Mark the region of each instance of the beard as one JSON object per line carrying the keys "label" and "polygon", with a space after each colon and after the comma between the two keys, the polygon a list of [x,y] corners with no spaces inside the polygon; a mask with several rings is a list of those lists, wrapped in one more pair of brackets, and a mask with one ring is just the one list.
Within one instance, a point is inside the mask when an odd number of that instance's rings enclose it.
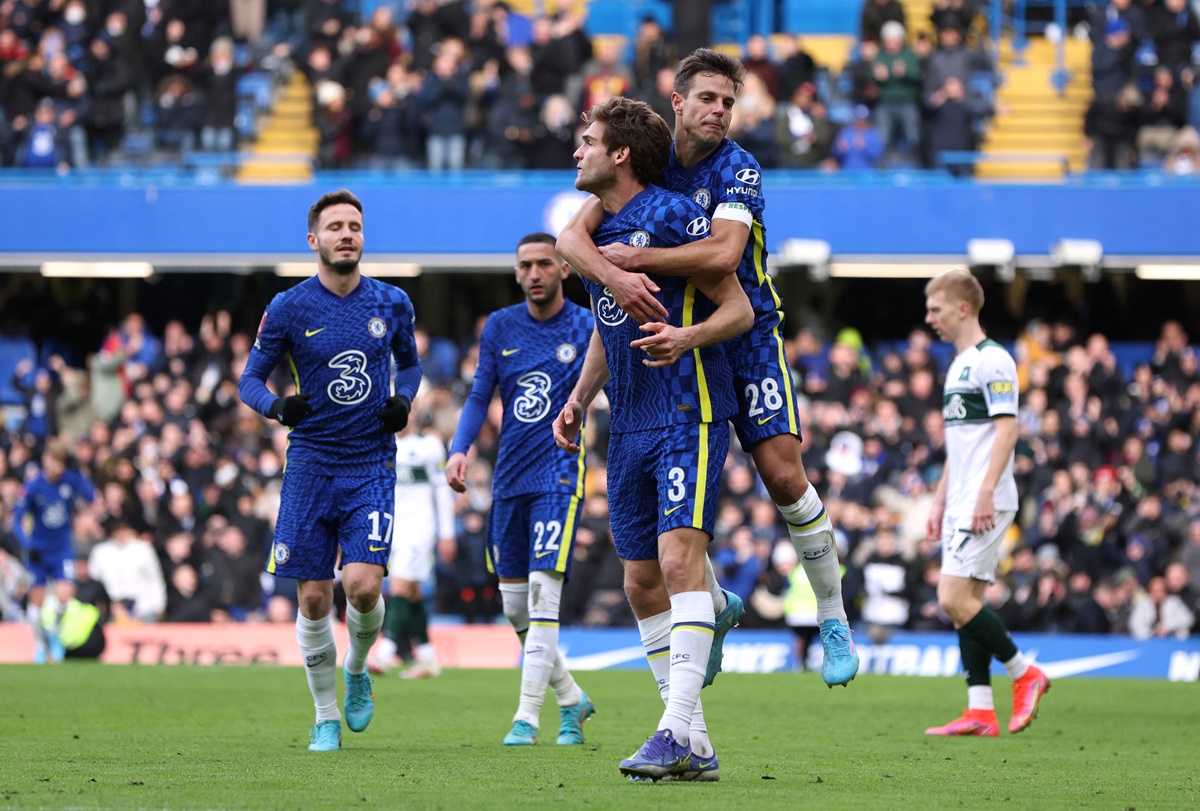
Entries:
{"label": "beard", "polygon": [[351,259],[338,259],[334,258],[332,250],[323,248],[318,253],[323,264],[337,274],[343,276],[352,274],[357,268],[361,257],[361,253]]}

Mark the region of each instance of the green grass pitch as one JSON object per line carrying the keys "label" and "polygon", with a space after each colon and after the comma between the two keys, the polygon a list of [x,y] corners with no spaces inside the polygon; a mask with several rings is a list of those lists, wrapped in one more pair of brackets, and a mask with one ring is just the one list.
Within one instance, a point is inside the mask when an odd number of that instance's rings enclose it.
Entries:
{"label": "green grass pitch", "polygon": [[[542,714],[542,743],[530,749],[501,746],[517,701],[518,671],[448,671],[437,680],[404,681],[392,674],[376,681],[376,717],[365,733],[346,733],[340,753],[309,753],[306,748],[312,710],[302,671],[293,668],[108,666],[70,663],[58,667],[0,666],[0,808],[305,809],[395,808],[434,809],[570,808],[805,809],[1184,809],[1200,807],[1200,704],[1194,683],[1061,679],[1043,702],[1041,718],[1025,733],[991,738],[932,739],[922,735],[924,727],[951,720],[966,702],[962,680],[861,675],[848,689],[827,690],[815,674],[723,675],[702,694],[723,774],[718,784],[631,784],[615,768],[652,731],[662,708],[648,672],[614,671],[577,674],[598,707],[583,746],[555,746],[558,717],[551,695]],[[996,681],[1002,727],[1008,720],[1008,682]]]}

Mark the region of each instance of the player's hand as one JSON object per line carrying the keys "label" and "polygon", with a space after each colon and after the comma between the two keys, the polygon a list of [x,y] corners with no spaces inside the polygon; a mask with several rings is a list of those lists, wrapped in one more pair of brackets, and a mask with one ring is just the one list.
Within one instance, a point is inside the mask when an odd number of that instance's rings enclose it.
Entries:
{"label": "player's hand", "polygon": [[683,332],[679,329],[664,323],[657,321],[641,325],[640,330],[649,335],[631,342],[631,348],[644,350],[651,358],[641,360],[645,366],[657,368],[671,365],[692,348],[685,339]]}
{"label": "player's hand", "polygon": [[656,283],[644,274],[623,272],[612,274],[606,287],[618,305],[639,324],[669,319],[669,313],[663,304],[653,295],[661,290]]}
{"label": "player's hand", "polygon": [[26,556],[29,563],[34,565],[38,565],[42,563],[43,557],[41,550],[36,548],[32,548],[27,551]]}
{"label": "player's hand", "polygon": [[465,479],[467,470],[467,458],[464,453],[458,452],[451,455],[447,461],[445,468],[445,475],[448,483],[452,490],[459,493],[466,493]]}
{"label": "player's hand", "polygon": [[944,509],[938,505],[934,505],[931,509],[927,520],[926,531],[927,539],[937,541],[941,540]]}
{"label": "player's hand", "polygon": [[270,416],[286,426],[291,427],[295,426],[314,410],[308,401],[311,395],[306,393],[277,398],[270,408]]}
{"label": "player's hand", "polygon": [[552,426],[554,438],[557,446],[562,449],[574,454],[580,452],[580,446],[576,444],[583,418],[583,410],[579,402],[567,402],[560,413],[555,419]]}
{"label": "player's hand", "polygon": [[975,508],[972,517],[971,526],[972,532],[979,534],[989,531],[995,526],[995,513],[993,492],[982,490],[976,500]]}
{"label": "player's hand", "polygon": [[407,426],[411,403],[408,397],[401,395],[388,397],[385,401],[385,408],[377,414],[377,418],[383,422],[384,428],[388,433],[397,433]]}
{"label": "player's hand", "polygon": [[620,242],[615,242],[604,246],[600,246],[598,250],[605,259],[623,270],[630,271],[638,271],[642,269],[638,259],[640,250]]}

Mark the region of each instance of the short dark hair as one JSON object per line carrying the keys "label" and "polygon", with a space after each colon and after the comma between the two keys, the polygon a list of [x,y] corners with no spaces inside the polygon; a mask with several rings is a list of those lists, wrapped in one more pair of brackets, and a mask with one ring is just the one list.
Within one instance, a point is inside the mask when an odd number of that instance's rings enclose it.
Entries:
{"label": "short dark hair", "polygon": [[581,115],[586,125],[597,121],[605,126],[604,142],[608,154],[622,147],[629,147],[631,155],[630,163],[635,177],[640,183],[649,184],[660,180],[669,160],[672,136],[670,128],[662,117],[644,102],[617,96],[593,107]]}
{"label": "short dark hair", "polygon": [[745,69],[739,59],[708,48],[698,48],[679,62],[676,72],[674,91],[685,98],[690,91],[697,75],[706,74],[713,74],[727,77],[733,84],[735,93],[739,91],[745,79]]}
{"label": "short dark hair", "polygon": [[545,232],[534,232],[523,237],[517,244],[517,249],[527,244],[540,243],[549,245],[556,250],[556,238]]}
{"label": "short dark hair", "polygon": [[353,206],[362,214],[363,208],[361,201],[351,192],[346,189],[341,189],[322,195],[309,209],[307,224],[309,233],[315,233],[321,213],[327,208],[339,204],[349,204]]}

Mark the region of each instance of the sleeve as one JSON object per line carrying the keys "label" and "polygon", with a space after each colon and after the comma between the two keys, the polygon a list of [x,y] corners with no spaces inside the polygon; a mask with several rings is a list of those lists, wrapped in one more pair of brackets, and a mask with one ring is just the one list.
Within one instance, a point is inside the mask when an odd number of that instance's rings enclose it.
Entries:
{"label": "sleeve", "polygon": [[28,511],[27,497],[22,497],[16,501],[12,511],[12,528],[13,534],[21,549],[26,550],[30,549],[30,539],[27,534],[24,527],[24,518]]}
{"label": "sleeve", "polygon": [[721,171],[712,191],[714,199],[713,219],[727,219],[741,222],[750,228],[755,221],[762,221],[765,204],[762,194],[761,181],[761,168],[755,159],[746,151],[739,151],[723,159]]}
{"label": "sleeve", "polygon": [[1009,353],[994,349],[983,354],[980,365],[979,372],[989,416],[1016,416],[1019,396],[1015,362]]}
{"label": "sleeve", "polygon": [[72,472],[72,487],[79,498],[89,503],[95,500],[95,488],[88,478],[82,474],[77,472]]}
{"label": "sleeve", "polygon": [[430,444],[436,444],[435,456],[430,461],[429,479],[433,484],[437,529],[437,539],[455,538],[454,494],[445,477],[445,470],[447,454],[440,440]]}
{"label": "sleeve", "polygon": [[394,333],[392,341],[392,353],[397,365],[394,391],[397,396],[405,396],[411,401],[415,396],[420,384],[422,375],[421,365],[415,342],[414,332],[415,322],[415,313],[408,295],[398,289],[399,299],[397,304],[399,327]]}
{"label": "sleeve", "polygon": [[491,339],[495,315],[487,321],[481,336],[479,356],[471,391],[465,401],[451,447],[450,453],[466,453],[475,439],[485,420],[490,403],[498,381],[495,370],[494,351],[495,342]]}
{"label": "sleeve", "polygon": [[665,232],[666,248],[689,243],[709,236],[711,232],[711,222],[706,212],[697,204],[686,198],[681,197],[674,201],[665,220],[666,227]]}
{"label": "sleeve", "polygon": [[263,416],[270,416],[269,411],[277,396],[266,387],[266,381],[287,350],[288,338],[283,308],[277,295],[264,313],[251,351],[238,385],[239,395],[242,401]]}
{"label": "sleeve", "polygon": [[161,565],[151,546],[147,543],[143,549],[142,577],[140,579],[140,593],[137,600],[136,612],[139,618],[146,620],[155,620],[162,616],[166,608],[166,587]]}

